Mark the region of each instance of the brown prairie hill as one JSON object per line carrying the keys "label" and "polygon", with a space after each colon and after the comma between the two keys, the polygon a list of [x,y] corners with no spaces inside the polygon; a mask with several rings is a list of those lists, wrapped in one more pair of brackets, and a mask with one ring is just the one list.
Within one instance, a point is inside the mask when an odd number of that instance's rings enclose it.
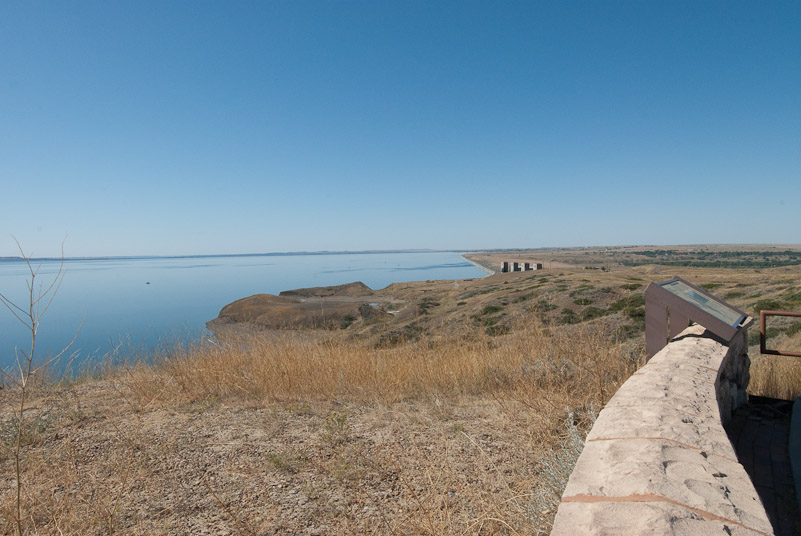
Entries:
{"label": "brown prairie hill", "polygon": [[285,297],[304,298],[337,297],[350,297],[373,296],[373,291],[368,286],[361,282],[355,282],[347,284],[332,286],[305,288],[279,292],[279,296]]}
{"label": "brown prairie hill", "polygon": [[[241,332],[246,336],[253,326],[295,329],[295,334],[311,337],[341,337],[381,348],[444,335],[472,337],[479,332],[497,338],[516,331],[520,325],[544,324],[549,327],[583,328],[598,323],[611,332],[610,337],[640,349],[644,346],[644,290],[650,282],[663,282],[676,274],[701,286],[757,319],[760,309],[801,310],[801,246],[694,246],[563,248],[545,250],[488,252],[465,255],[475,262],[480,260],[493,267],[512,255],[542,262],[545,269],[531,272],[498,273],[478,279],[398,282],[374,291],[360,283],[317,289],[302,289],[283,293],[279,298],[289,300],[248,311],[247,303],[227,306],[209,328],[222,335],[215,327],[224,325],[225,335]],[[749,345],[754,356],[751,392],[768,396],[756,374],[761,367],[768,367],[779,379],[788,375],[773,371],[774,363],[801,368],[792,358],[759,357],[759,333],[755,327],[749,331]],[[801,320],[777,318],[771,321],[770,345],[792,351],[800,351]],[[639,264],[646,259],[652,264]]]}
{"label": "brown prairie hill", "polygon": [[207,323],[207,327],[214,331],[231,324],[246,324],[269,329],[286,329],[313,328],[332,329],[346,327],[359,318],[369,323],[391,318],[389,314],[366,303],[372,294],[372,290],[361,282],[337,286],[300,289],[281,292],[279,296],[268,294],[258,294],[235,301],[223,307],[217,318]]}

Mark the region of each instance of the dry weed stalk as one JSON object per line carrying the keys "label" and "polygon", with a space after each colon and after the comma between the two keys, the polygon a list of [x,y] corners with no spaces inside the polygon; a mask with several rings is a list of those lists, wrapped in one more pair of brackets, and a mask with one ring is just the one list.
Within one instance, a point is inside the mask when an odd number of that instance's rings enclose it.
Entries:
{"label": "dry weed stalk", "polygon": [[12,387],[18,390],[18,403],[13,415],[16,431],[12,452],[15,472],[15,499],[13,519],[17,535],[22,535],[22,483],[21,474],[23,439],[26,424],[25,415],[32,380],[38,377],[65,354],[76,340],[80,329],[76,332],[71,342],[58,353],[47,358],[40,363],[36,363],[36,348],[37,336],[40,323],[58,292],[64,277],[63,265],[64,259],[62,242],[61,259],[57,272],[49,282],[37,282],[42,263],[33,266],[30,256],[25,254],[19,242],[15,240],[16,244],[28,270],[27,291],[27,303],[20,305],[0,292],[0,301],[9,311],[30,333],[30,346],[28,352],[15,347],[16,372],[10,373],[0,369],[4,379],[9,381]]}

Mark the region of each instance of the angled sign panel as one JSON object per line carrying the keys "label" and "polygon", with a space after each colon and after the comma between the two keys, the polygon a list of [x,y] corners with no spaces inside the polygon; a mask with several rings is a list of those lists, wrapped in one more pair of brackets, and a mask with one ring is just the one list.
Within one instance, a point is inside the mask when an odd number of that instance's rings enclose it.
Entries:
{"label": "angled sign panel", "polygon": [[646,342],[648,359],[666,345],[669,339],[678,334],[692,322],[696,322],[718,337],[728,342],[742,329],[749,326],[752,320],[745,312],[729,304],[699,287],[679,277],[660,283],[650,283],[645,291],[646,327]]}

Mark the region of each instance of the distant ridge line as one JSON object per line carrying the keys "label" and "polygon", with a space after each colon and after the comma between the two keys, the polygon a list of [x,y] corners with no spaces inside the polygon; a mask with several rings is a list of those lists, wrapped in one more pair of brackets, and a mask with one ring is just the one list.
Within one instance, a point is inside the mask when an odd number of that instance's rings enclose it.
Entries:
{"label": "distant ridge line", "polygon": [[[134,260],[157,259],[182,259],[215,258],[257,257],[272,256],[299,256],[334,255],[381,254],[424,253],[464,253],[483,250],[455,249],[393,249],[391,250],[356,250],[330,251],[326,250],[315,251],[278,252],[256,253],[222,254],[161,255],[102,256],[89,256],[63,257],[64,262],[95,260]],[[51,261],[61,261],[62,257],[30,257],[30,262]],[[0,262],[19,262],[25,260],[21,257],[0,257]]]}

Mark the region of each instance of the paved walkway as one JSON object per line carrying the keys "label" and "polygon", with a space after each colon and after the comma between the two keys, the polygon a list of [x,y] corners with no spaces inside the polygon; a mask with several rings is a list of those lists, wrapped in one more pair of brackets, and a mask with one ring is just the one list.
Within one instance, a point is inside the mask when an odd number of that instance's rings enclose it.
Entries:
{"label": "paved walkway", "polygon": [[776,536],[792,536],[801,534],[801,517],[796,499],[788,449],[788,441],[792,408],[793,402],[756,397],[749,397],[749,403],[737,409],[731,421],[726,428],[730,439],[737,453],[738,459],[750,476],[753,482],[773,526]]}

